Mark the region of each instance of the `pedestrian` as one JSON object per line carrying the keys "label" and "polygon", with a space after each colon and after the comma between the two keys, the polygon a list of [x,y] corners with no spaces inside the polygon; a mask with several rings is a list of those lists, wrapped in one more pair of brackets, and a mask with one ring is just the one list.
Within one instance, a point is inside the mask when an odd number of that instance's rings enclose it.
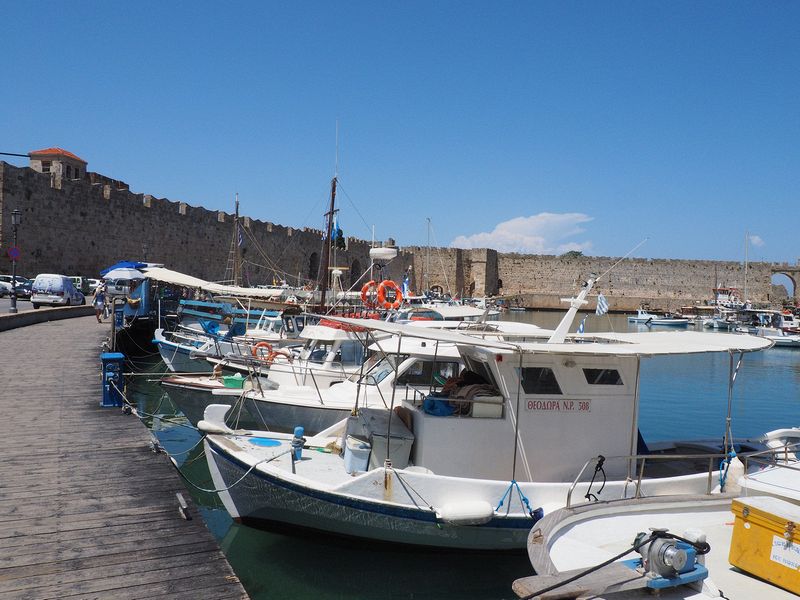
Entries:
{"label": "pedestrian", "polygon": [[102,324],[102,319],[104,315],[105,301],[106,297],[105,286],[104,284],[99,284],[95,290],[93,298],[93,305],[95,309],[96,313],[97,322]]}

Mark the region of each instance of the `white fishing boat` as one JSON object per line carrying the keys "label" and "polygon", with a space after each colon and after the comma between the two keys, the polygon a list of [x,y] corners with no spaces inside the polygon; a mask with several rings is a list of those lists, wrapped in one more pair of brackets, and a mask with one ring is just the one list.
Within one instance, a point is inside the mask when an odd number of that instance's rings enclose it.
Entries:
{"label": "white fishing boat", "polygon": [[219,369],[209,375],[202,374],[194,375],[170,375],[161,379],[160,383],[173,403],[186,417],[194,427],[202,420],[206,408],[211,404],[223,401],[222,396],[225,396],[225,401],[230,403],[232,408],[226,416],[226,423],[233,428],[246,427],[262,428],[266,425],[245,410],[243,403],[243,394],[252,389],[273,389],[277,387],[265,378],[254,375],[244,376],[239,373],[225,375]]}
{"label": "white fishing boat", "polygon": [[800,473],[797,468],[798,429],[772,431],[763,438],[769,450],[746,457],[746,462],[759,464],[762,468],[742,477],[724,493],[716,494],[641,497],[585,503],[562,508],[546,516],[533,527],[528,538],[528,553],[535,575],[516,580],[512,587],[520,598],[610,597],[629,600],[657,597],[690,600],[712,598],[776,600],[788,597],[787,589],[799,592],[797,539],[792,539],[793,530],[785,525],[800,520]]}
{"label": "white fishing boat", "polygon": [[783,329],[771,327],[757,327],[752,333],[758,336],[763,337],[771,341],[775,347],[794,348],[800,348],[800,334],[792,333],[788,333]]}
{"label": "white fishing boat", "polygon": [[[220,315],[185,308],[181,313],[190,318],[189,325],[179,324],[172,332],[160,328],[155,330],[153,339],[166,366],[172,372],[210,373],[214,365],[206,359],[220,359],[226,356],[243,357],[260,357],[270,355],[259,348],[282,349],[296,342],[305,324],[305,316],[292,312],[277,313],[271,310],[255,311],[258,316],[250,319],[249,311],[229,309],[232,313],[229,318],[230,326],[224,323]],[[246,313],[246,318],[240,317],[235,313]],[[219,303],[201,303],[216,306],[223,305]]]}
{"label": "white fishing boat", "polygon": [[689,319],[667,315],[659,315],[651,313],[643,309],[638,309],[636,316],[628,316],[627,321],[631,323],[643,324],[649,326],[660,326],[683,327],[688,327]]}
{"label": "white fishing boat", "polygon": [[453,303],[430,303],[421,305],[413,304],[399,309],[389,320],[400,323],[420,320],[447,321],[469,321],[474,322],[492,320],[498,320],[501,311],[493,307],[479,308]]}
{"label": "white fishing boat", "polygon": [[[442,389],[448,379],[457,377],[462,368],[459,354],[452,344],[444,344],[409,338],[395,341],[390,338],[374,342],[369,348],[372,355],[352,377],[330,387],[282,385],[276,388],[253,388],[243,393],[245,408],[270,430],[291,431],[300,424],[309,435],[324,430],[348,417],[355,409],[373,407],[387,408],[393,399],[423,402],[427,396]],[[230,392],[213,392],[218,396]]]}
{"label": "white fishing boat", "polygon": [[155,329],[153,341],[156,345],[163,360],[169,371],[183,373],[211,373],[212,367],[204,358],[208,356],[222,356],[227,354],[243,352],[239,343],[230,335],[221,335],[214,333],[207,333],[186,327],[180,327],[174,331],[168,332],[161,328]]}
{"label": "white fishing boat", "polygon": [[[475,338],[463,334],[374,321],[339,319],[344,323],[390,334],[455,344],[468,371],[481,379],[481,396],[458,391],[458,398],[395,395],[382,407],[359,408],[354,415],[307,440],[265,432],[233,432],[223,426],[213,405],[199,427],[209,433],[204,441],[209,468],[224,505],[233,518],[246,522],[273,521],[342,535],[424,546],[482,549],[524,548],[527,531],[540,516],[563,506],[574,475],[591,456],[628,456],[638,452],[639,365],[642,357],[726,351],[732,356],[770,347],[770,341],[749,336],[687,332],[568,335],[574,317],[592,286],[591,279],[547,341],[521,343]],[[593,494],[599,499],[627,497],[635,493],[705,493],[710,485],[707,471],[687,462],[668,475],[647,473],[640,486],[633,485],[635,466],[629,461],[608,461],[605,486],[584,481],[574,485],[577,495]],[[459,411],[448,414],[426,410],[426,405],[437,400]],[[292,449],[306,447],[300,460]],[[727,435],[726,452],[733,441]]]}
{"label": "white fishing boat", "polygon": [[369,343],[366,329],[355,327],[343,327],[331,320],[323,319],[316,325],[306,324],[296,341],[302,343],[301,347],[290,349],[272,348],[267,341],[262,343],[250,353],[231,353],[219,358],[207,357],[209,364],[220,366],[226,371],[239,372],[246,375],[252,373],[266,377],[274,384],[285,387],[309,386],[322,389],[327,388],[346,379],[358,371],[366,358],[365,345]]}

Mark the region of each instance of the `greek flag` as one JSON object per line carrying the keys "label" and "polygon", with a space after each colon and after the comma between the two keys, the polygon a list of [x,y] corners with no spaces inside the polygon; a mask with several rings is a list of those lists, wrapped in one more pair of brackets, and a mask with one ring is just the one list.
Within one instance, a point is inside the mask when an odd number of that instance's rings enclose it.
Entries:
{"label": "greek flag", "polygon": [[401,292],[404,298],[407,298],[409,295],[409,288],[410,284],[409,277],[408,273],[406,273],[402,282],[402,287]]}
{"label": "greek flag", "polygon": [[609,309],[608,301],[602,293],[598,294],[597,302],[596,315],[602,315],[607,313]]}
{"label": "greek flag", "polygon": [[242,247],[244,243],[244,239],[242,226],[239,222],[238,227],[238,247]]}
{"label": "greek flag", "polygon": [[578,327],[577,332],[579,334],[583,334],[585,330],[585,326],[586,318],[588,317],[584,317],[580,323]]}

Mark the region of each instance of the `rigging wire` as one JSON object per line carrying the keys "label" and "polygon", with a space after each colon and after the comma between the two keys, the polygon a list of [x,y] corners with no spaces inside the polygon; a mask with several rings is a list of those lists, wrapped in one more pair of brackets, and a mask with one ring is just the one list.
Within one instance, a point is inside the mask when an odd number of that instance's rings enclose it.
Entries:
{"label": "rigging wire", "polygon": [[360,217],[370,236],[372,235],[371,226],[367,222],[345,189],[344,190],[341,184],[341,181],[338,181],[338,187],[340,191],[342,191],[344,195],[348,200],[358,216]]}

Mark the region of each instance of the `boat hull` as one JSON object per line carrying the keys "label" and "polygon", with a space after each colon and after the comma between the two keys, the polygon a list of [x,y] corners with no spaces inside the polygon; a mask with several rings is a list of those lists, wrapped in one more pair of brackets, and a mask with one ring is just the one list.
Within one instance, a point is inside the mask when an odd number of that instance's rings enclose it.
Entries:
{"label": "boat hull", "polygon": [[233,518],[250,524],[267,523],[278,523],[322,531],[330,534],[407,545],[443,548],[480,550],[523,550],[533,521],[527,517],[497,517],[482,526],[453,525],[439,521],[431,510],[423,505],[418,508],[371,501],[310,488],[255,468],[246,475],[248,467],[207,441],[203,442],[216,489],[226,488],[243,477],[242,481],[219,494],[226,508]]}
{"label": "boat hull", "polygon": [[330,427],[344,419],[351,414],[352,408],[333,407],[318,405],[314,406],[275,402],[260,399],[256,400],[248,397],[245,401],[245,409],[262,425],[273,431],[292,432],[297,425],[302,426],[307,434],[313,435]]}
{"label": "boat hull", "polygon": [[211,364],[207,361],[202,359],[196,359],[191,356],[192,349],[176,344],[171,343],[163,340],[158,340],[158,349],[163,361],[170,371],[180,373],[210,373],[212,370]]}
{"label": "boat hull", "polygon": [[[161,381],[170,399],[195,428],[204,417],[205,409],[211,404],[229,403],[234,407],[234,414],[230,414],[228,421],[232,423],[237,427],[261,427],[262,425],[257,418],[252,416],[246,409],[235,410],[240,405],[240,396],[219,397],[213,394],[214,386],[203,387],[174,383],[167,381]],[[242,390],[232,390],[234,392],[238,391],[241,395]]]}

